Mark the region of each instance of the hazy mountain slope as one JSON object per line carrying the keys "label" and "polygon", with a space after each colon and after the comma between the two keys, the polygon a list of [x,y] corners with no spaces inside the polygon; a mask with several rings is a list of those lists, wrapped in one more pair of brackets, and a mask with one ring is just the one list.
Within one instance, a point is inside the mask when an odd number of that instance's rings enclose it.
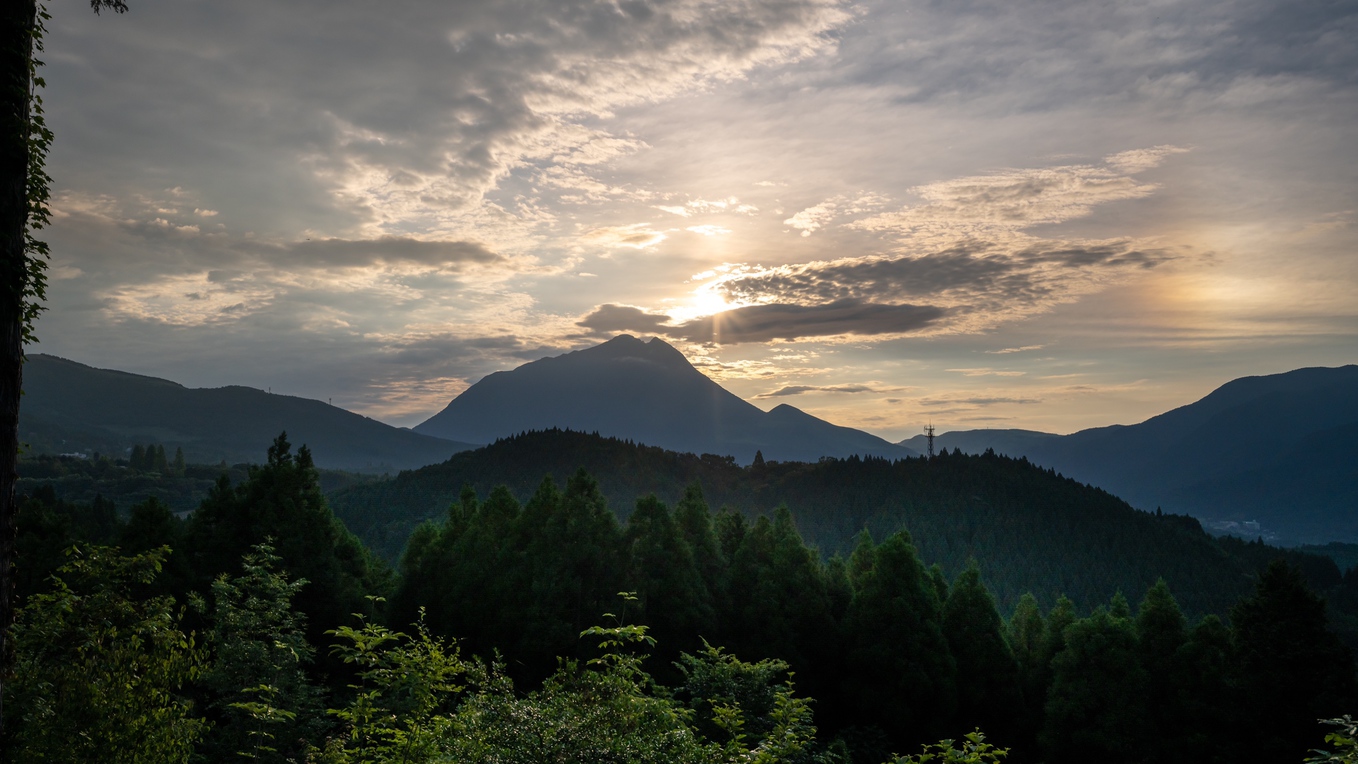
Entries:
{"label": "hazy mountain slope", "polygon": [[442,411],[414,428],[416,432],[467,442],[488,442],[522,432],[556,427],[620,437],[683,452],[731,455],[748,464],[759,450],[766,459],[802,461],[856,453],[900,458],[914,453],[868,433],[833,425],[786,405],[766,413],[719,386],[692,366],[679,351],[658,338],[645,342],[625,334],[599,345],[588,349],[531,362],[510,371],[491,374],[464,391]]}
{"label": "hazy mountain slope", "polygon": [[[995,452],[1002,455],[1021,456],[1031,451],[1045,441],[1062,437],[1054,434],[1019,429],[955,431],[935,435],[935,452],[945,449],[959,449],[966,453],[982,453],[988,448],[993,448]],[[927,437],[922,434],[899,442],[899,443],[924,454],[927,448]]]}
{"label": "hazy mountain slope", "polygon": [[[1307,368],[1281,374],[1235,379],[1200,400],[1134,425],[1097,428],[1062,436],[1014,438],[1014,431],[980,430],[944,434],[935,443],[977,454],[992,446],[998,452],[1021,455],[1064,474],[1109,490],[1138,506],[1184,512],[1208,520],[1259,520],[1287,542],[1358,539],[1358,429],[1358,365],[1333,368]],[[921,439],[912,438],[904,444],[914,445]]]}
{"label": "hazy mountain slope", "polygon": [[262,462],[272,439],[285,429],[294,445],[308,444],[319,467],[365,471],[397,471],[439,462],[471,446],[404,430],[314,400],[273,394],[247,387],[192,389],[167,380],[95,368],[57,357],[31,354],[25,367],[25,392],[21,412],[21,437],[37,454],[95,450],[119,455],[134,443],[157,442],[171,451],[181,446],[189,462]]}
{"label": "hazy mountain slope", "polygon": [[[930,460],[851,459],[741,467],[725,459],[699,457],[582,433],[550,431],[527,433],[385,481],[338,490],[329,497],[338,517],[378,552],[394,559],[417,524],[429,518],[441,518],[466,484],[484,498],[494,486],[504,484],[524,502],[549,473],[559,485],[581,467],[595,476],[614,513],[627,517],[639,496],[654,493],[673,507],[690,483],[699,482],[712,509],[726,505],[747,514],[762,514],[786,503],[805,538],[824,552],[848,553],[865,527],[879,539],[901,528],[909,530],[927,563],[939,563],[951,579],[974,557],[980,564],[987,584],[1006,608],[1027,590],[1049,604],[1062,592],[1084,607],[1107,601],[1115,591],[1141,592],[1163,575],[1186,608],[1194,612],[1222,612],[1251,586],[1250,573],[1280,551],[1231,539],[1213,540],[1190,518],[1138,512],[1116,497],[1022,461],[999,457],[948,456]],[[1329,560],[1297,555],[1293,561],[1307,565],[1325,586],[1336,584],[1339,574]]]}

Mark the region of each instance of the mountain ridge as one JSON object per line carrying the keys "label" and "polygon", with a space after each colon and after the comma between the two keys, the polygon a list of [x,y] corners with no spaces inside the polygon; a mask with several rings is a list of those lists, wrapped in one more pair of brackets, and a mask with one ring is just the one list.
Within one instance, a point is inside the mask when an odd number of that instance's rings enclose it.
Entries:
{"label": "mountain ridge", "polygon": [[860,430],[832,424],[784,403],[768,413],[726,390],[694,367],[680,351],[657,337],[646,341],[625,333],[593,347],[526,363],[513,370],[489,374],[451,401],[443,410],[413,428],[415,432],[461,441],[488,443],[513,434],[556,427],[628,439],[676,451],[734,456],[742,465],[752,462],[757,451],[767,460],[805,461],[856,454],[900,459],[917,453]]}
{"label": "mountain ridge", "polygon": [[[1188,513],[1222,529],[1232,522],[1259,521],[1292,542],[1358,540],[1358,436],[1358,364],[1335,367],[1308,367],[1278,374],[1243,377],[1227,382],[1199,400],[1133,424],[1091,428],[1066,435],[1034,434],[1017,439],[1010,430],[974,430],[945,433],[935,438],[937,446],[979,454],[987,448],[1016,457],[1020,455],[1082,481],[1097,485],[1142,508]],[[901,441],[906,445],[923,444],[923,435]],[[1237,490],[1242,480],[1254,487],[1250,491]],[[1307,452],[1303,445],[1313,440],[1318,443]]]}
{"label": "mountain ridge", "polygon": [[473,445],[444,440],[398,428],[317,400],[270,393],[241,385],[192,389],[174,381],[115,370],[100,369],[48,354],[30,354],[25,365],[25,395],[20,416],[21,441],[31,444],[33,451],[51,453],[101,451],[118,455],[135,443],[156,442],[172,450],[182,448],[189,462],[263,462],[268,444],[284,429],[295,444],[308,444],[319,467],[372,472],[392,472],[439,462]]}

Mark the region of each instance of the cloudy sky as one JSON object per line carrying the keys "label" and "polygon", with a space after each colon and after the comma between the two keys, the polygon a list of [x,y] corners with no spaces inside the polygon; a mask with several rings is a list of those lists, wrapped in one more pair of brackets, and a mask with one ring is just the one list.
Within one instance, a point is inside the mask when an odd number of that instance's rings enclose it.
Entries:
{"label": "cloudy sky", "polygon": [[665,338],[722,385],[766,409],[783,402],[897,440],[931,422],[944,430],[1013,426],[1059,432],[1147,418],[1241,376],[1358,360],[1358,0],[1126,0],[1112,4],[1041,0],[506,0],[410,1],[134,0],[129,14],[93,16],[84,0],[53,0],[45,68],[54,183],[50,309],[39,324],[40,352],[201,386],[242,384],[321,399],[398,425],[415,425],[485,374],[627,333]]}

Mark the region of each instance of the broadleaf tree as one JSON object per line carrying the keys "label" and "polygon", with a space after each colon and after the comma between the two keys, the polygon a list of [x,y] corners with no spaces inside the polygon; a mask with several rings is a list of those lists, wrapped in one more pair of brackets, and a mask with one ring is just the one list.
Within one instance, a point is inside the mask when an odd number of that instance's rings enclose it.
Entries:
{"label": "broadleaf tree", "polygon": [[[36,0],[10,0],[0,4],[0,697],[12,664],[12,647],[5,635],[14,617],[14,573],[17,515],[15,489],[19,448],[18,421],[23,380],[24,346],[34,338],[34,323],[45,298],[47,245],[34,234],[48,224],[49,178],[45,171],[45,158],[54,136],[44,121],[40,90],[45,83],[38,74],[47,12]],[[128,9],[123,0],[90,0],[96,14],[105,9],[121,13]],[[5,716],[0,702],[0,729]]]}

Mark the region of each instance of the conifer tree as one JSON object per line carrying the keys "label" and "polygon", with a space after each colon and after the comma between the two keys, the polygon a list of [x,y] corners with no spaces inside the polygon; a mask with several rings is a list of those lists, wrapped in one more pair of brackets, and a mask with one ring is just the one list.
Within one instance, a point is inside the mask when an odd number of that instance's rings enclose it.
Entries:
{"label": "conifer tree", "polygon": [[1233,764],[1248,758],[1248,746],[1241,744],[1254,735],[1233,728],[1238,722],[1238,712],[1244,705],[1239,688],[1233,680],[1236,662],[1230,632],[1217,615],[1207,615],[1190,630],[1183,645],[1176,653],[1172,668],[1180,714],[1179,734],[1172,743],[1172,752],[1165,760],[1187,764]]}
{"label": "conifer tree", "polygon": [[1308,589],[1299,571],[1282,560],[1275,560],[1260,574],[1254,595],[1239,602],[1231,611],[1232,633],[1244,695],[1248,700],[1249,726],[1263,738],[1248,754],[1245,761],[1299,761],[1310,747],[1317,747],[1321,734],[1315,720],[1333,717],[1354,707],[1355,693],[1354,663],[1351,653],[1327,627],[1326,602]]}
{"label": "conifer tree", "polygon": [[1146,676],[1140,662],[1135,630],[1130,618],[1114,616],[1110,609],[1099,608],[1090,617],[1075,622],[1064,630],[1065,645],[1052,661],[1053,676],[1046,703],[1042,742],[1048,764],[1082,764],[1093,761],[1115,764],[1141,762],[1145,756],[1146,700]]}
{"label": "conifer tree", "polygon": [[535,676],[546,676],[558,656],[576,652],[579,633],[611,606],[623,583],[620,561],[621,533],[595,480],[582,469],[567,481],[565,492],[541,489],[529,502],[520,518],[519,534],[527,540],[526,555],[532,571],[532,603],[522,646],[522,659]]}
{"label": "conifer tree", "polygon": [[1018,665],[1004,633],[1003,623],[996,609],[993,598],[981,582],[979,566],[973,559],[953,583],[943,609],[943,629],[957,667],[956,679],[958,706],[954,729],[962,732],[980,727],[1003,741],[1014,732],[1013,716],[1020,703]]}
{"label": "conifer tree", "polygon": [[1045,704],[1047,687],[1050,679],[1047,624],[1041,613],[1037,600],[1031,593],[1025,593],[1018,602],[1008,625],[1008,639],[1018,665],[1022,703],[1014,715],[1017,728],[1015,746],[1027,750],[1036,750],[1037,735],[1042,724],[1042,710]]}
{"label": "conifer tree", "polygon": [[145,447],[140,444],[134,444],[130,453],[128,461],[128,468],[135,471],[144,471],[146,468],[146,452]]}
{"label": "conifer tree", "polygon": [[727,586],[725,578],[727,564],[715,531],[712,515],[704,498],[701,487],[696,481],[686,487],[684,495],[675,508],[674,519],[682,537],[691,551],[695,565],[707,590],[714,617],[726,608]]}
{"label": "conifer tree", "polygon": [[946,577],[940,565],[936,563],[931,566],[929,571],[931,582],[935,589],[936,595],[941,603],[946,602],[949,596],[949,588]]}
{"label": "conifer tree", "polygon": [[172,467],[173,475],[180,477],[186,475],[186,465],[182,447],[176,447],[176,450]]}
{"label": "conifer tree", "polygon": [[1047,615],[1046,637],[1042,654],[1039,660],[1041,665],[1049,667],[1051,661],[1065,646],[1065,630],[1077,620],[1074,603],[1062,594]]}
{"label": "conifer tree", "polygon": [[1176,756],[1183,718],[1180,694],[1178,657],[1186,639],[1185,620],[1165,581],[1161,578],[1148,591],[1139,605],[1135,622],[1140,660],[1147,674],[1148,741],[1152,759],[1163,761],[1171,760]]}
{"label": "conifer tree", "polygon": [[860,576],[845,622],[846,640],[848,646],[845,697],[850,698],[860,724],[876,726],[886,732],[897,751],[939,738],[956,707],[955,666],[942,627],[942,608],[929,573],[920,561],[908,533],[900,530],[872,549],[872,566]]}
{"label": "conifer tree", "polygon": [[710,598],[689,546],[682,536],[667,507],[652,494],[639,500],[629,518],[624,537],[627,562],[627,589],[636,593],[640,610],[636,617],[638,622],[647,624],[667,655],[677,656],[679,651],[696,651],[700,646],[699,635],[712,633],[714,618]]}
{"label": "conifer tree", "polygon": [[307,594],[299,604],[307,616],[311,641],[320,642],[325,630],[349,621],[350,614],[367,610],[366,594],[386,587],[382,568],[372,559],[359,541],[332,515],[320,488],[318,475],[306,445],[294,455],[284,432],[268,450],[266,465],[250,468],[249,479],[234,488],[224,474],[193,516],[184,545],[203,589],[218,574],[235,571],[243,555],[270,537],[286,571],[310,582]]}
{"label": "conifer tree", "polygon": [[875,563],[875,545],[870,533],[865,529],[858,533],[849,559],[847,572],[851,583],[854,587],[860,586],[863,578],[873,567]]}

